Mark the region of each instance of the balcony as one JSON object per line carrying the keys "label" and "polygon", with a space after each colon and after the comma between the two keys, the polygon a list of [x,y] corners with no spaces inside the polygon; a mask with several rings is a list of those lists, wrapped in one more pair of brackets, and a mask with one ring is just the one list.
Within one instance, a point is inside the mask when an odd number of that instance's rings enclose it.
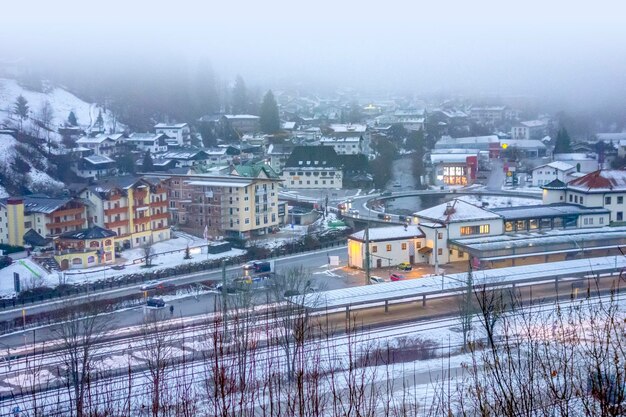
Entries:
{"label": "balcony", "polygon": [[79,227],[83,227],[86,222],[86,219],[80,218],[82,219],[77,219],[65,221],[54,222],[50,223],[46,223],[46,227],[49,229],[60,228],[69,227],[73,227],[77,226]]}
{"label": "balcony", "polygon": [[128,206],[124,206],[122,207],[113,207],[109,209],[105,209],[104,212],[105,215],[110,216],[118,214],[123,214],[128,212]]}
{"label": "balcony", "polygon": [[169,213],[167,212],[163,212],[165,213],[154,214],[151,216],[150,217],[151,220],[168,219],[169,217]]}
{"label": "balcony", "polygon": [[142,224],[149,223],[152,219],[152,217],[148,216],[144,216],[146,217],[138,217],[133,219],[133,222],[136,224]]}
{"label": "balcony", "polygon": [[84,210],[85,211],[84,207],[79,207],[77,208],[72,208],[55,211],[52,215],[55,217],[58,217],[69,216],[73,217],[77,215],[83,214]]}
{"label": "balcony", "polygon": [[105,222],[105,226],[107,229],[111,229],[119,227],[128,227],[129,223],[128,219],[123,219],[121,220],[116,220],[109,222]]}
{"label": "balcony", "polygon": [[168,201],[166,200],[164,201],[159,201],[151,202],[149,203],[149,207],[167,207],[168,205]]}

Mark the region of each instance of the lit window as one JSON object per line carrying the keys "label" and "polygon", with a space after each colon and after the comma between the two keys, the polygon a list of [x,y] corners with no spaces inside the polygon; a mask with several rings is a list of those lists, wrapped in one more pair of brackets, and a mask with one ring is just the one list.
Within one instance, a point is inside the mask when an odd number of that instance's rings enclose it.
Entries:
{"label": "lit window", "polygon": [[386,251],[389,252],[391,251],[392,247],[392,245],[391,244],[387,244],[386,247]]}

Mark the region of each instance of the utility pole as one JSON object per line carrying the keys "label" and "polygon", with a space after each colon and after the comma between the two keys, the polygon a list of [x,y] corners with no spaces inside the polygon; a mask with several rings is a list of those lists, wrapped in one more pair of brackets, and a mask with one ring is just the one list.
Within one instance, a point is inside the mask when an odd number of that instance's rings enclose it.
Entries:
{"label": "utility pole", "polygon": [[365,262],[366,266],[365,267],[365,272],[366,285],[370,285],[370,275],[371,277],[370,268],[370,259],[369,238],[369,218],[368,221],[365,231]]}
{"label": "utility pole", "polygon": [[226,298],[227,294],[226,279],[226,267],[225,260],[222,259],[221,263],[222,269],[222,308],[224,333],[223,334],[223,340],[225,340],[227,336],[227,307]]}

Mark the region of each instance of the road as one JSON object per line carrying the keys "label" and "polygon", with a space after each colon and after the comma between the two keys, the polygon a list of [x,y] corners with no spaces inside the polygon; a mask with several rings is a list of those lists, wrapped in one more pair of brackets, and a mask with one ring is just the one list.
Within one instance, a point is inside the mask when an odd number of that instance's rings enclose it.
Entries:
{"label": "road", "polygon": [[[323,290],[337,289],[356,285],[360,282],[356,273],[352,274],[345,271],[340,267],[328,267],[328,256],[339,256],[340,265],[347,265],[347,250],[345,246],[326,250],[287,256],[275,260],[275,270],[279,272],[302,266],[312,273],[311,279],[314,285]],[[174,306],[174,313],[176,317],[191,317],[215,311],[215,294],[205,294],[197,296],[191,294],[187,297],[183,297],[168,301],[168,305]],[[115,328],[120,328],[143,324],[145,312],[143,307],[122,309],[111,314],[111,322]],[[72,298],[71,302],[87,302],[91,300],[110,299],[140,293],[141,283],[134,286],[111,290]],[[221,271],[195,273],[163,280],[178,285],[193,283],[203,281],[222,281]],[[67,305],[69,301],[65,299],[61,299],[25,307],[26,314],[32,314],[53,311]],[[41,342],[51,339],[49,327],[45,326],[35,330],[29,329],[25,332],[28,341],[32,343],[33,339]],[[24,331],[12,334],[0,336],[0,346],[14,346],[24,344]],[[7,310],[0,313],[0,320],[6,320],[22,316],[22,307],[11,310]],[[241,266],[227,268],[227,278],[234,278],[240,276]]]}
{"label": "road", "polygon": [[[24,306],[27,315],[53,311],[69,303],[73,303],[122,297],[140,292],[141,284],[77,296],[47,301],[42,303]],[[344,266],[347,262],[347,253],[346,246],[327,249],[316,252],[310,252],[282,257],[275,260],[275,268],[277,272],[300,266],[312,269],[318,268],[322,265],[328,265],[328,255],[339,256],[340,261]],[[208,272],[204,271],[161,280],[164,282],[168,282],[180,285],[206,281],[219,281],[223,278],[221,271],[214,271]],[[18,308],[8,309],[0,312],[0,321],[22,317],[22,307]],[[226,269],[227,277],[232,278],[240,276],[241,266],[234,266]],[[341,282],[334,282],[330,281],[327,289],[343,288]]]}
{"label": "road", "polygon": [[503,163],[501,159],[493,158],[489,160],[491,169],[486,186],[486,190],[493,191],[497,191],[501,192],[506,177],[503,168]]}

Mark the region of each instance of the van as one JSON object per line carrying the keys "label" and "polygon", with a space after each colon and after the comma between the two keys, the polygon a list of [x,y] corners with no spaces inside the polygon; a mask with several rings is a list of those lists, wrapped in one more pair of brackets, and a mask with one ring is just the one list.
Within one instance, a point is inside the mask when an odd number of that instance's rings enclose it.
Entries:
{"label": "van", "polygon": [[271,272],[271,266],[270,262],[255,262],[254,265],[254,272],[257,273],[267,272]]}

